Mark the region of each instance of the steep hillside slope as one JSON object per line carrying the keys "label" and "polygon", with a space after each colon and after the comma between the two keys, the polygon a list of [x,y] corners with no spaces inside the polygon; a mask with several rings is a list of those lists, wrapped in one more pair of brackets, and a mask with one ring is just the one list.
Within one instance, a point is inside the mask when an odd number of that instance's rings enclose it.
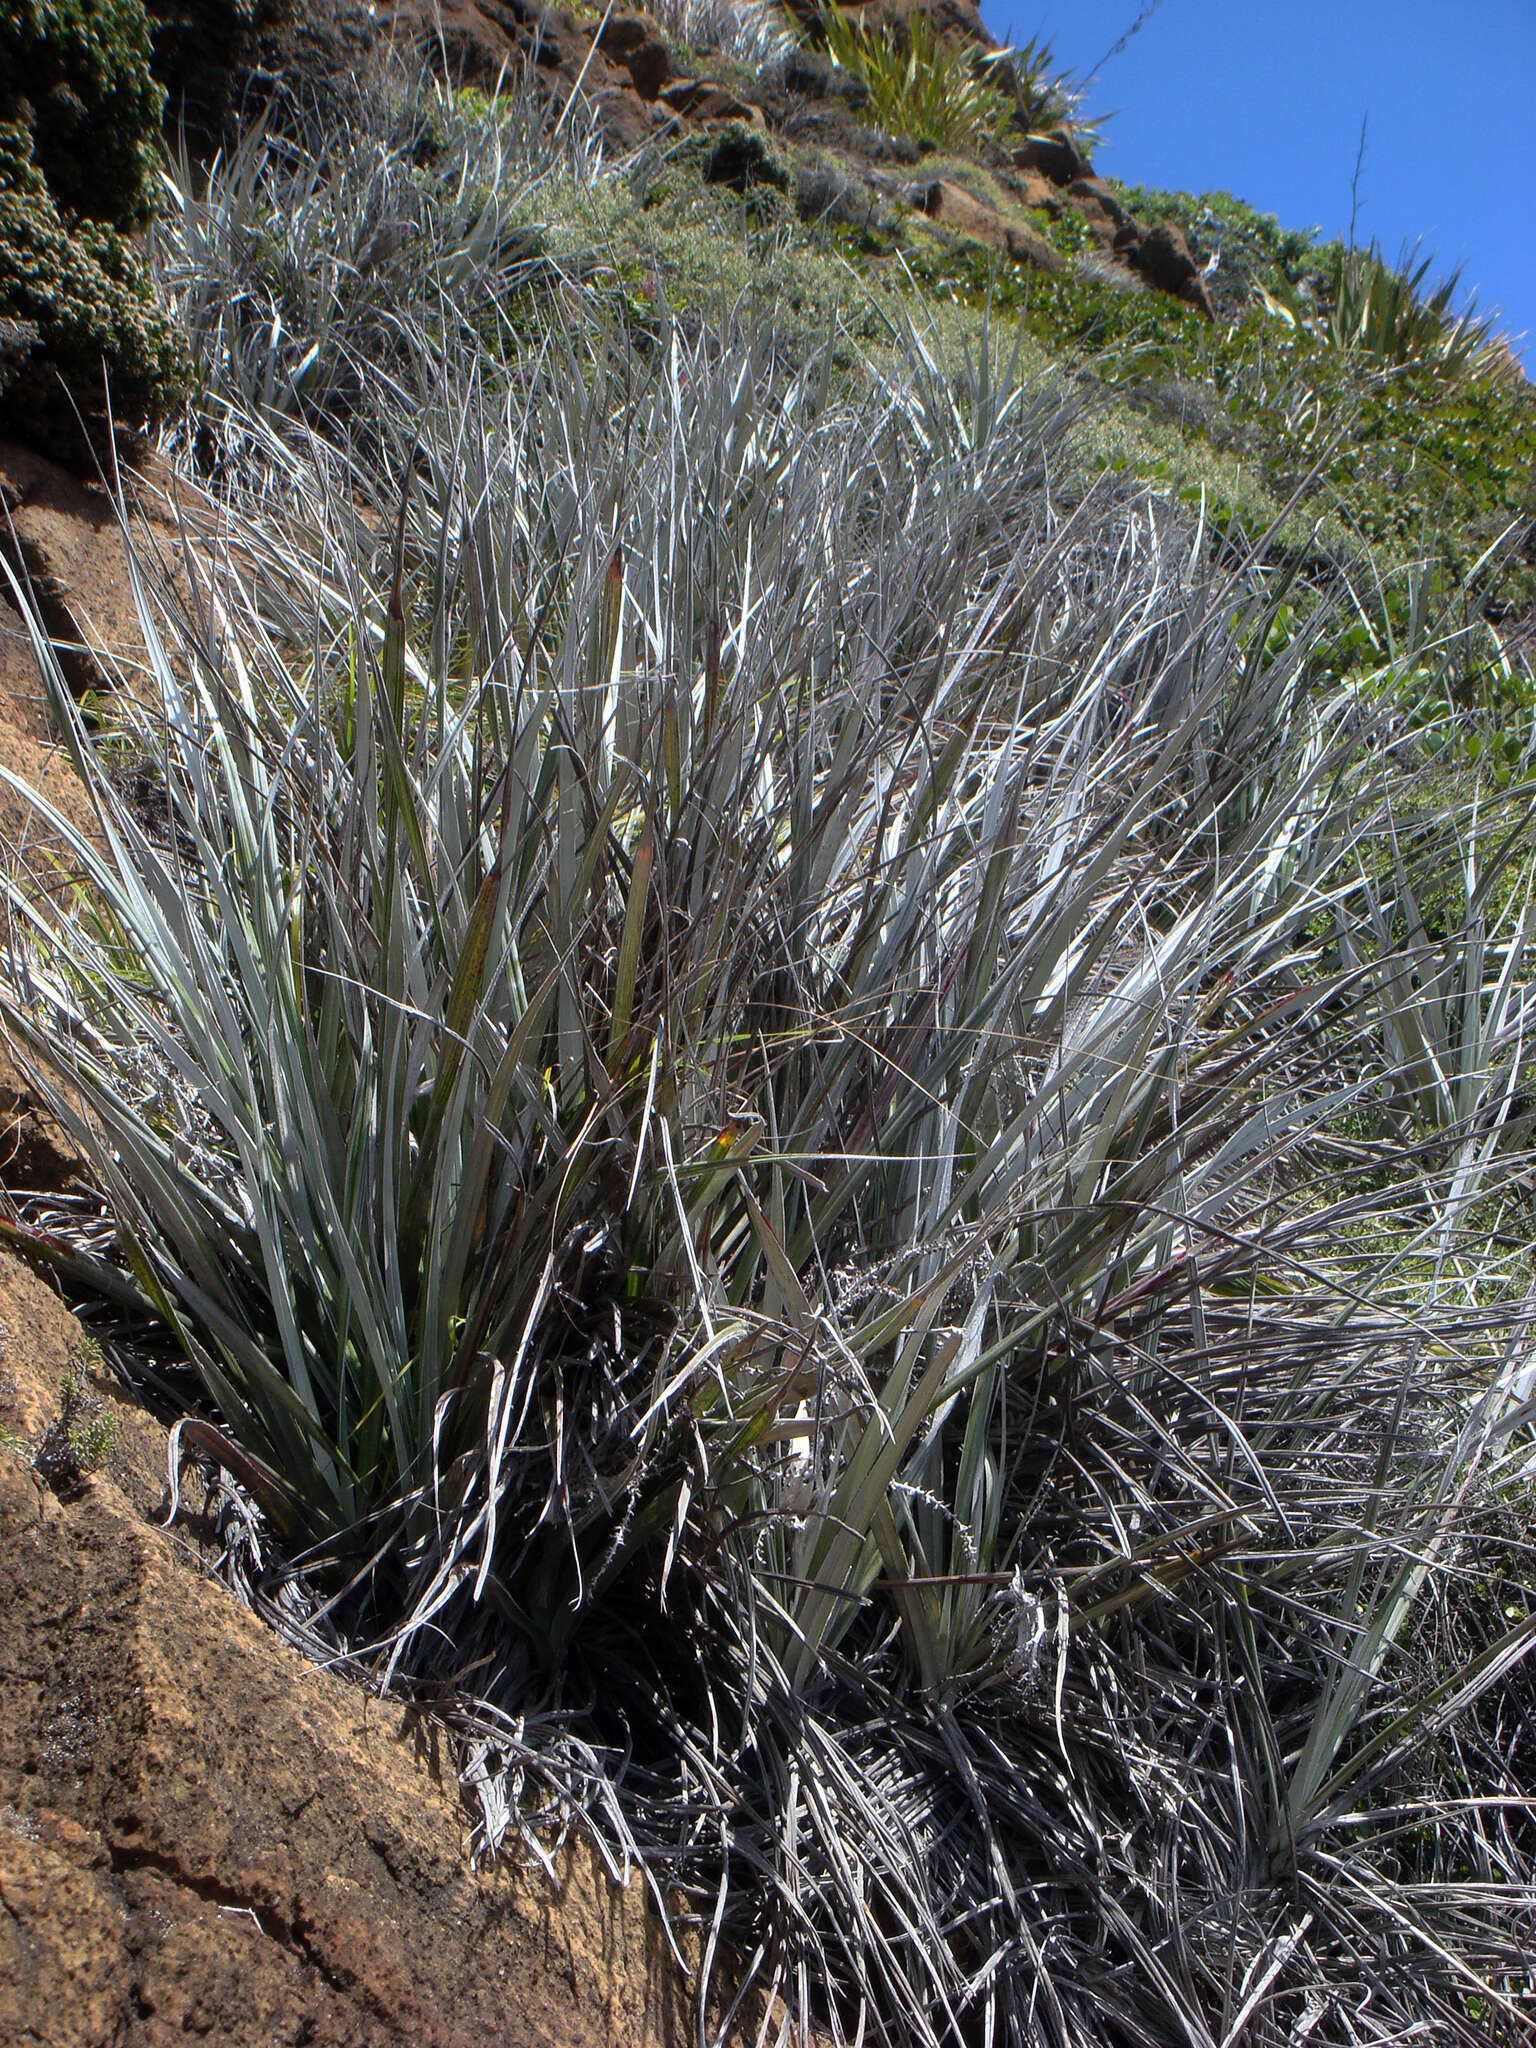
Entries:
{"label": "steep hillside slope", "polygon": [[[1229,198],[1129,190],[1094,175],[1092,127],[1045,51],[998,52],[966,0],[875,0],[831,17],[696,0],[652,14],[420,0],[153,0],[168,135],[158,218],[126,251],[183,368],[133,434],[91,431],[112,483],[76,488],[40,455],[4,454],[8,865],[0,1008],[19,1067],[0,1236],[81,1305],[100,1353],[19,1269],[1,1271],[0,1512],[17,1569],[0,1598],[0,1874],[19,2025],[38,2040],[536,2041],[751,2036],[766,2008],[820,2038],[901,2048],[1278,2048],[1528,2041],[1536,1982],[1536,1609],[1525,1533],[1536,1505],[1532,396],[1492,337],[1378,252],[1317,247]],[[568,1833],[566,1904],[536,1865]]]}

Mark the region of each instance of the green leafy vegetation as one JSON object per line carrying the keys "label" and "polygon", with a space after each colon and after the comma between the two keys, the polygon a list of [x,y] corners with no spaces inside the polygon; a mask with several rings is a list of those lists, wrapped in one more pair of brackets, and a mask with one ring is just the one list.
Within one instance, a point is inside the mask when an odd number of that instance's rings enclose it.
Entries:
{"label": "green leafy vegetation", "polygon": [[184,359],[174,326],[154,300],[147,276],[126,236],[149,218],[153,201],[161,95],[150,75],[148,30],[139,0],[71,0],[60,6],[25,0],[0,17],[0,323],[10,323],[11,346],[0,360],[0,404],[8,430],[52,448],[78,443],[82,422],[100,427],[108,404],[128,424],[141,424],[169,410],[179,393]]}
{"label": "green leafy vegetation", "polygon": [[[1325,522],[1328,552],[1397,575],[1438,558],[1453,580],[1484,563],[1483,592],[1501,612],[1518,616],[1536,602],[1536,394],[1509,375],[1463,375],[1455,358],[1432,351],[1396,364],[1367,349],[1343,349],[1309,325],[1274,320],[1262,307],[1214,328],[1190,308],[1162,295],[1116,288],[1089,274],[1050,278],[998,267],[989,252],[928,245],[906,258],[925,293],[1011,313],[1050,355],[1079,363],[1100,391],[1177,442],[1152,459],[1197,492],[1202,485],[1235,511],[1244,506],[1264,523],[1305,486],[1313,523]],[[1237,458],[1244,482],[1234,493],[1230,469],[1211,456]]]}
{"label": "green leafy vegetation", "polygon": [[[1490,327],[1469,309],[1454,309],[1461,278],[1455,271],[1431,284],[1434,258],[1407,251],[1394,266],[1374,247],[1337,248],[1327,277],[1325,309],[1314,330],[1335,348],[1359,352],[1388,364],[1429,366],[1445,378],[1508,376],[1509,357]],[[1295,322],[1306,314],[1295,291],[1284,291],[1277,309]]]}
{"label": "green leafy vegetation", "polygon": [[[180,173],[166,282],[194,330],[214,321],[248,357],[247,387],[281,409],[317,405],[355,383],[358,322],[388,330],[399,300],[422,309],[438,277],[467,279],[494,245],[497,283],[474,300],[450,290],[444,309],[462,305],[490,338],[516,332],[563,280],[612,303],[642,329],[667,312],[716,319],[751,306],[793,347],[813,347],[830,323],[876,352],[913,304],[957,337],[1005,315],[1021,322],[1035,368],[1064,362],[1094,395],[1096,416],[1081,443],[1087,463],[1110,458],[1259,532],[1282,519],[1286,541],[1321,573],[1343,566],[1357,586],[1394,582],[1440,556],[1453,583],[1482,560],[1481,591],[1510,617],[1536,596],[1528,527],[1536,492],[1536,403],[1516,382],[1448,376],[1434,360],[1394,367],[1269,315],[1249,291],[1241,316],[1212,326],[1181,302],[1105,277],[1080,214],[1017,208],[1017,218],[1074,260],[1072,274],[1047,278],[976,244],[943,242],[828,166],[819,152],[742,134],[747,151],[707,182],[713,147],[702,137],[597,176],[589,147],[568,129],[552,148],[535,142],[539,110],[510,90],[495,118],[471,96],[453,110],[427,87],[358,152],[278,163],[253,142],[205,188]],[[1307,278],[1310,244],[1217,194],[1184,209],[1191,225],[1213,209],[1268,254],[1253,279]],[[935,175],[956,174],[1004,212],[1014,202],[994,174],[938,159]],[[1147,216],[1174,218],[1161,194]]]}
{"label": "green leafy vegetation", "polygon": [[31,156],[31,133],[21,122],[0,123],[0,319],[15,322],[27,343],[0,372],[0,408],[9,431],[56,449],[77,444],[81,423],[101,422],[109,397],[114,414],[128,424],[143,423],[169,410],[182,391],[186,360],[180,335],[154,297],[147,275],[127,240],[113,226],[63,216]]}
{"label": "green leafy vegetation", "polygon": [[968,46],[939,39],[919,12],[909,15],[901,33],[886,24],[864,24],[832,5],[821,16],[820,25],[829,53],[838,65],[865,84],[869,97],[862,115],[888,133],[941,148],[979,147],[999,137],[1013,120],[1014,106]]}
{"label": "green leafy vegetation", "polygon": [[1206,285],[1220,314],[1229,319],[1251,303],[1256,285],[1277,291],[1284,283],[1306,282],[1321,287],[1338,244],[1319,244],[1309,231],[1284,228],[1275,216],[1260,212],[1221,189],[1195,196],[1111,180],[1112,189],[1131,214],[1150,225],[1165,223],[1178,228],[1202,265],[1213,255],[1219,260]]}
{"label": "green leafy vegetation", "polygon": [[163,95],[151,76],[149,24],[138,0],[17,0],[0,18],[0,120],[21,122],[32,134],[34,160],[57,204],[74,219],[98,221],[124,231],[143,225],[153,209]]}
{"label": "green leafy vegetation", "polygon": [[1098,124],[1083,117],[1084,89],[1074,76],[1057,65],[1050,44],[1042,38],[1032,38],[1021,45],[1011,46],[987,63],[1005,81],[1014,101],[1018,126],[1028,133],[1045,133],[1070,124],[1081,147],[1091,149],[1099,134]]}
{"label": "green leafy vegetation", "polygon": [[59,1414],[44,1433],[33,1459],[34,1469],[47,1484],[58,1490],[74,1489],[109,1460],[116,1445],[117,1417],[91,1390],[82,1363],[75,1360],[65,1370],[59,1380]]}

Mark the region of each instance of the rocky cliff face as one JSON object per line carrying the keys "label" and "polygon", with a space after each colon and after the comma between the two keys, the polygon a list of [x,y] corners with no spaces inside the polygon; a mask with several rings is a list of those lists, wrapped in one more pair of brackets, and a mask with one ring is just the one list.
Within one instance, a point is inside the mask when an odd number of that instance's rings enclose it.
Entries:
{"label": "rocky cliff face", "polygon": [[654,2048],[684,2039],[683,1983],[638,1880],[621,1891],[579,1846],[566,1850],[558,1893],[538,1878],[471,1868],[452,1776],[431,1726],[304,1662],[201,1570],[195,1535],[161,1528],[166,1433],[99,1374],[85,1379],[84,1403],[114,1425],[106,1464],[83,1476],[57,1466],[50,1486],[30,1460],[58,1418],[60,1381],[81,1354],[81,1330],[45,1285],[7,1254],[0,1258],[0,1691],[0,2041],[50,2048],[152,2048],[198,2036],[239,2048],[304,2043],[327,2048]]}
{"label": "rocky cliff face", "polygon": [[[942,239],[977,243],[1029,268],[1060,269],[1060,258],[1008,205],[1081,215],[1100,254],[1131,283],[1169,292],[1209,312],[1198,270],[1176,229],[1149,234],[1112,195],[1070,133],[1018,137],[987,169],[1003,176],[1003,207],[975,195],[935,199],[937,181],[923,175],[922,152],[858,119],[859,85],[809,47],[747,82],[735,66],[682,50],[651,14],[629,8],[582,15],[532,0],[381,0],[369,9],[356,0],[322,0],[302,9],[288,0],[148,0],[155,23],[156,68],[167,88],[169,125],[209,149],[254,113],[297,114],[345,102],[370,58],[391,51],[409,67],[428,66],[454,82],[494,92],[498,82],[528,66],[554,110],[579,97],[614,154],[726,126],[817,148],[825,160],[796,185],[837,178],[843,218],[860,194],[867,207],[914,205]],[[940,40],[999,51],[971,0],[865,0],[843,10],[858,23],[904,35],[914,15]],[[820,15],[808,0],[799,0],[795,13],[813,44]]]}
{"label": "rocky cliff face", "polygon": [[[451,78],[491,89],[509,69],[530,64],[557,106],[578,93],[596,115],[609,149],[620,152],[725,124],[815,147],[824,156],[813,175],[838,178],[844,218],[855,194],[875,208],[897,200],[916,207],[944,238],[976,242],[1023,266],[1050,271],[1064,267],[1056,251],[1007,204],[1081,216],[1101,256],[1122,272],[1127,283],[1166,292],[1210,313],[1199,271],[1178,229],[1145,230],[1119,203],[1068,130],[1018,136],[989,169],[1002,180],[1003,206],[922,174],[922,151],[885,135],[857,117],[857,83],[810,49],[765,70],[751,87],[710,76],[707,57],[683,58],[652,17],[640,11],[607,12],[599,21],[521,0],[384,0],[377,10],[380,37],[414,63],[433,64]],[[916,14],[938,38],[999,50],[970,0],[867,0],[844,11],[866,26],[890,28],[899,38]],[[803,212],[815,211],[802,174],[785,172]],[[806,4],[797,11],[813,35],[818,11]]]}

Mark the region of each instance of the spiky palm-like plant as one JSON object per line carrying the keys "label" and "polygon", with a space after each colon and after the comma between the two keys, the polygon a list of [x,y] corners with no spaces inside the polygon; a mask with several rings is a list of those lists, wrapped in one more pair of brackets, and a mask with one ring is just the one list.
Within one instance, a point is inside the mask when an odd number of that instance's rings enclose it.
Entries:
{"label": "spiky palm-like plant", "polygon": [[1370,246],[1338,245],[1320,315],[1307,305],[1295,289],[1279,280],[1274,291],[1260,289],[1265,303],[1293,325],[1303,326],[1333,347],[1397,368],[1424,366],[1451,378],[1506,377],[1511,359],[1493,321],[1479,317],[1472,305],[1455,308],[1462,281],[1459,268],[1433,280],[1435,258],[1406,247],[1394,265],[1373,242]]}
{"label": "spiky palm-like plant", "polygon": [[857,22],[833,5],[823,12],[821,26],[829,54],[840,67],[861,80],[870,92],[865,117],[888,132],[942,148],[975,147],[1000,135],[1012,119],[1013,108],[968,47],[938,38],[921,15],[913,14],[900,34],[888,25]]}

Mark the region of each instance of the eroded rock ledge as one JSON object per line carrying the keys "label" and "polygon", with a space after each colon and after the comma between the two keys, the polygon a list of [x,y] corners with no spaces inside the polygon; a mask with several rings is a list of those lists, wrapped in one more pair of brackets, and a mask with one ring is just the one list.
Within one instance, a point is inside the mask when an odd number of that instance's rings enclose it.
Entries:
{"label": "eroded rock ledge", "polygon": [[683,1983],[640,1886],[614,1888],[586,1852],[568,1851],[559,1895],[534,1876],[472,1870],[450,1773],[435,1774],[429,1747],[404,1713],[305,1663],[197,1567],[185,1543],[156,1526],[164,1469],[164,1431],[96,1385],[117,1416],[116,1445],[104,1470],[61,1492],[42,1484],[26,1456],[57,1412],[59,1376],[80,1348],[78,1327],[42,1282],[0,1254],[0,1557],[0,2041],[54,2048],[153,2048],[199,2036],[238,2048],[303,2043],[315,2048],[598,2048],[668,2048],[690,2036]]}

